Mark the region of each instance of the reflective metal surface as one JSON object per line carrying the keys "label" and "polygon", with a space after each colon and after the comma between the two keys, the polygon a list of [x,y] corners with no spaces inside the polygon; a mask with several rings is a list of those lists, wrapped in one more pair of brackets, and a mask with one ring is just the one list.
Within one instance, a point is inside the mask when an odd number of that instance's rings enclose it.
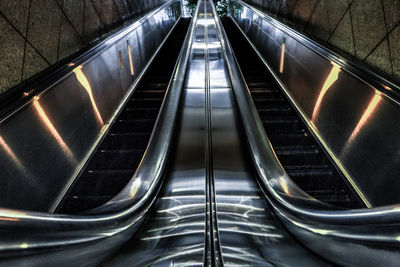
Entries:
{"label": "reflective metal surface", "polygon": [[400,186],[398,177],[400,174],[398,150],[400,143],[398,136],[400,132],[399,112],[399,86],[395,85],[371,72],[349,62],[254,8],[240,1],[230,1],[230,15],[247,37],[258,50],[267,64],[303,117],[363,200],[367,206],[377,206],[400,203],[400,196],[395,189]]}
{"label": "reflective metal surface", "polygon": [[267,138],[262,124],[229,44],[224,44],[227,61],[240,113],[247,138],[252,159],[258,175],[260,184],[275,212],[288,230],[308,248],[325,258],[339,265],[352,266],[375,266],[379,265],[390,266],[396,266],[400,259],[400,248],[398,226],[400,219],[400,205],[395,205],[377,208],[354,210],[343,210],[327,205],[312,198],[296,186],[281,166]]}
{"label": "reflective metal surface", "polygon": [[[134,89],[134,85],[164,39],[180,17],[180,1],[171,1],[104,41],[95,49],[96,53],[78,65],[71,61],[72,71],[38,95],[32,97],[30,101],[6,117],[1,119],[0,128],[0,165],[1,171],[0,207],[39,211],[53,211],[55,207],[81,168],[96,143],[107,130],[118,107]],[[30,87],[26,93],[30,95]]]}
{"label": "reflective metal surface", "polygon": [[186,69],[181,69],[181,74],[186,74],[186,79],[183,88],[182,108],[180,112],[180,122],[177,126],[177,134],[174,144],[173,156],[170,160],[170,169],[165,178],[165,182],[152,211],[139,230],[137,235],[124,246],[121,251],[113,260],[109,262],[107,266],[169,266],[173,264],[185,264],[193,266],[202,266],[205,252],[206,213],[205,208],[206,199],[205,191],[206,187],[205,178],[206,169],[205,156],[205,144],[206,140],[205,123],[205,42],[204,29],[205,25],[201,24],[204,13],[199,4],[190,29],[191,35],[188,52],[190,51]]}
{"label": "reflective metal surface", "polygon": [[[229,75],[222,50],[222,42],[219,21],[210,1],[199,1],[191,55],[188,66],[181,121],[170,172],[166,177],[166,181],[154,208],[138,233],[107,266],[169,266],[178,265],[201,266],[270,266],[315,266],[324,266],[326,263],[303,248],[286,232],[267,203],[247,163],[246,151],[244,146]],[[207,234],[215,239],[214,249],[210,249]],[[215,196],[207,197],[208,183],[213,183],[214,188],[210,194]],[[215,200],[215,209],[206,207]],[[214,217],[208,219],[209,213],[214,213]],[[214,226],[209,225],[216,219]]]}
{"label": "reflective metal surface", "polygon": [[[339,210],[311,198],[297,187],[283,170],[270,145],[231,49],[211,1],[201,0],[185,41],[144,158],[130,183],[110,202],[86,214],[72,216],[0,209],[0,265],[6,266],[37,265],[93,266],[100,263],[111,266],[232,265],[246,265],[321,266],[327,264],[317,254],[337,264],[346,265],[395,265],[400,261],[398,224],[400,217],[400,205],[361,210]],[[44,108],[46,101],[32,104],[65,158],[69,158],[71,149],[58,131]],[[92,81],[81,73],[79,67],[73,74],[83,88],[95,126],[104,121],[103,114],[88,86]],[[18,156],[6,149],[13,160]],[[297,239],[288,234],[287,228]],[[304,246],[317,253],[311,253]]]}
{"label": "reflective metal surface", "polygon": [[[79,215],[63,215],[6,209],[0,209],[0,230],[1,234],[0,245],[0,266],[42,266],[46,265],[79,266],[94,266],[105,260],[117,251],[123,242],[130,238],[140,225],[160,188],[160,182],[164,174],[174,128],[184,79],[184,72],[189,54],[187,48],[190,38],[187,36],[171,81],[146,152],[138,169],[131,181],[123,191],[107,204],[87,214]],[[178,2],[173,1],[160,8],[169,8],[169,4],[174,5]],[[81,78],[82,86],[87,85],[85,79]],[[42,120],[48,122],[49,118]],[[68,150],[63,150],[67,155]]]}
{"label": "reflective metal surface", "polygon": [[268,204],[257,182],[252,168],[248,165],[252,161],[247,157],[248,153],[240,121],[240,116],[236,110],[235,97],[230,79],[235,78],[230,76],[223,49],[227,40],[222,34],[222,24],[216,16],[217,22],[213,30],[218,33],[216,38],[220,45],[215,50],[210,62],[211,82],[213,79],[217,82],[210,88],[211,94],[213,174],[214,175],[218,221],[218,229],[224,265],[229,266],[322,266],[327,265],[324,261],[307,251],[292,238],[283,227]]}

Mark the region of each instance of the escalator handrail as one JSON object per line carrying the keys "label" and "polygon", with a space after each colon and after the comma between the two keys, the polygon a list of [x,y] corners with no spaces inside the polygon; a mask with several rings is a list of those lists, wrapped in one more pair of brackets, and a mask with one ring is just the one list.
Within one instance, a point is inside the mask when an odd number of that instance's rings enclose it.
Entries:
{"label": "escalator handrail", "polygon": [[171,79],[147,148],[139,166],[129,183],[122,191],[109,202],[98,208],[84,214],[74,215],[55,214],[7,209],[0,209],[0,231],[2,235],[0,242],[0,257],[6,257],[21,252],[25,254],[30,250],[50,250],[54,248],[58,249],[78,244],[82,245],[90,243],[119,234],[141,220],[154,201],[162,180],[173,138],[175,124],[185,78],[187,63],[189,58],[194,29],[195,21],[192,21],[184,41]]}
{"label": "escalator handrail", "polygon": [[[232,84],[235,94],[237,104],[244,128],[251,157],[258,175],[258,180],[263,190],[274,209],[279,216],[290,222],[291,227],[301,228],[309,234],[325,238],[330,238],[345,242],[351,241],[360,244],[373,244],[379,247],[380,244],[399,246],[398,226],[400,222],[400,205],[393,205],[367,209],[346,210],[323,203],[311,197],[297,186],[291,179],[281,165],[269,141],[256,108],[252,100],[251,95],[227,37],[220,21],[217,25],[217,31],[223,36],[222,49],[227,62]],[[361,245],[358,249],[365,249]]]}

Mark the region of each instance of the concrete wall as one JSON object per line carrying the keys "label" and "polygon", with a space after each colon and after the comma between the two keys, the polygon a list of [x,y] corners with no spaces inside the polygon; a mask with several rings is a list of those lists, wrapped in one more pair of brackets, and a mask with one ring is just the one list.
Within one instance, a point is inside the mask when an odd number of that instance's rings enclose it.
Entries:
{"label": "concrete wall", "polygon": [[398,79],[400,78],[400,0],[246,0],[246,2],[262,9],[267,13],[294,27],[315,39],[321,40],[336,48],[338,52],[348,57],[353,57],[389,75]]}
{"label": "concrete wall", "polygon": [[109,32],[118,28],[124,23],[138,17],[144,13],[168,1],[166,0],[153,0],[149,1],[143,0],[0,0],[0,95],[15,86],[84,48],[100,38],[106,36]]}

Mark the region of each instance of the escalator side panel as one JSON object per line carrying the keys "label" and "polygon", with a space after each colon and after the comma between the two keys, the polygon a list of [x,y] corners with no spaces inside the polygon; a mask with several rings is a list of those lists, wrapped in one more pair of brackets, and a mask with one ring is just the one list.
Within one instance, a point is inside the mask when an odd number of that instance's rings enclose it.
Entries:
{"label": "escalator side panel", "polygon": [[182,20],[162,48],[135,91],[109,131],[88,163],[75,184],[69,191],[57,212],[64,213],[74,213],[95,208],[105,203],[122,190],[133,176],[142,159],[148,143],[164,97],[182,44],[189,24],[188,20]]}
{"label": "escalator side panel", "polygon": [[230,14],[233,19],[261,54],[268,66],[282,83],[286,93],[296,105],[310,128],[314,131],[324,147],[344,173],[346,178],[362,199],[366,206],[372,206],[399,203],[400,197],[395,191],[390,189],[399,187],[398,148],[400,144],[399,136],[400,132],[398,87],[381,78],[376,74],[361,67],[349,62],[304,36],[239,0],[230,1]]}
{"label": "escalator side panel", "polygon": [[[96,141],[106,130],[109,121],[131,85],[138,77],[139,73],[143,71],[145,64],[149,62],[150,56],[143,57],[138,49],[137,43],[143,37],[136,33],[143,23],[147,23],[150,17],[145,17],[127,28],[127,32],[120,32],[103,41],[100,45],[102,47],[96,55],[92,56],[80,65],[69,64],[73,70],[55,83],[45,89],[37,96],[31,95],[31,88],[26,89],[26,94],[33,99],[1,120],[0,128],[0,166],[2,170],[0,177],[0,206],[10,208],[38,211],[51,212],[79,170],[79,168]],[[178,21],[180,5],[179,1],[172,1],[147,16],[157,15],[174,22]],[[160,23],[160,27],[155,27],[153,32],[148,34],[157,35],[160,28],[164,31],[169,31],[175,23],[169,23],[163,24],[161,19],[153,22]],[[136,69],[132,77],[129,62],[128,43],[130,47],[133,65]],[[159,47],[160,43],[154,43],[153,48]],[[137,66],[137,61],[142,62]],[[152,49],[151,54],[156,51]]]}
{"label": "escalator side panel", "polygon": [[324,152],[317,143],[292,106],[268,72],[261,61],[231,20],[225,19],[224,25],[236,56],[263,124],[269,140],[274,148],[276,155],[289,176],[293,179],[295,183],[311,196],[329,204],[350,208],[357,208],[362,207],[362,203],[357,196],[346,183],[345,178],[340,175],[334,167]]}

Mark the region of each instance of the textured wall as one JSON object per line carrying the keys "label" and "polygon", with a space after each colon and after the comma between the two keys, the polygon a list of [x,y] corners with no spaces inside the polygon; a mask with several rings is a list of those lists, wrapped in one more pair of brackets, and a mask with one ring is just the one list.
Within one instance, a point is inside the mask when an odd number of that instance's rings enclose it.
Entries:
{"label": "textured wall", "polygon": [[400,0],[247,0],[247,2],[262,9],[268,13],[294,26],[298,29],[313,37],[324,41],[344,52],[370,65],[379,69],[385,73],[400,79]]}
{"label": "textured wall", "polygon": [[145,12],[168,1],[166,0],[153,0],[149,1],[143,0],[0,0],[0,93],[4,93],[14,86],[73,54],[118,27],[123,23],[139,16]]}

